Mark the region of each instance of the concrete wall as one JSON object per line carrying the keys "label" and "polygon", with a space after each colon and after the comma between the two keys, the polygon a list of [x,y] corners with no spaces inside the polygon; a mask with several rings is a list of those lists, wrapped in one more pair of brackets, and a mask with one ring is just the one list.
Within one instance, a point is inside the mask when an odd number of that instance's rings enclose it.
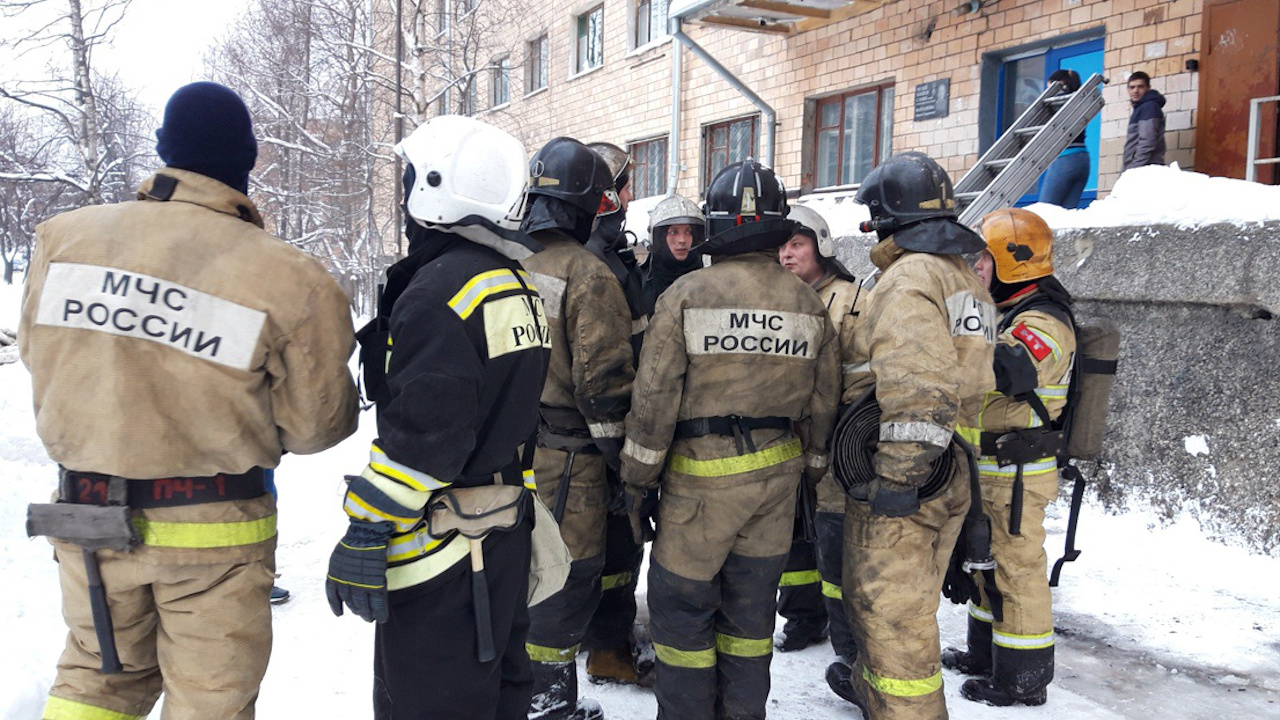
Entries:
{"label": "concrete wall", "polygon": [[[1223,224],[1190,230],[1167,226],[1061,231],[1055,240],[1056,273],[1076,298],[1079,320],[1104,317],[1117,324],[1122,334],[1120,361],[1108,419],[1104,453],[1099,463],[1079,463],[1092,489],[1108,507],[1122,507],[1130,498],[1148,502],[1171,518],[1187,510],[1216,538],[1280,556],[1280,326],[1280,289],[1275,272],[1280,266],[1280,222],[1244,228]],[[871,269],[867,257],[872,237],[841,238],[841,257],[860,279]],[[1202,438],[1209,454],[1193,454]],[[1088,527],[1084,527],[1080,546],[1087,546]]]}
{"label": "concrete wall", "polygon": [[[1087,471],[1105,502],[1118,505],[1130,496],[1147,499],[1170,516],[1188,509],[1215,535],[1273,554],[1280,554],[1280,382],[1276,381],[1280,346],[1280,291],[1274,274],[1280,266],[1280,222],[1245,228],[1225,224],[1190,230],[1166,226],[1073,231],[1057,235],[1055,262],[1060,277],[1077,298],[1081,318],[1102,316],[1114,321],[1123,333],[1120,364],[1109,417],[1103,471]],[[1191,454],[1199,443],[1192,436],[1203,436],[1209,454]]]}

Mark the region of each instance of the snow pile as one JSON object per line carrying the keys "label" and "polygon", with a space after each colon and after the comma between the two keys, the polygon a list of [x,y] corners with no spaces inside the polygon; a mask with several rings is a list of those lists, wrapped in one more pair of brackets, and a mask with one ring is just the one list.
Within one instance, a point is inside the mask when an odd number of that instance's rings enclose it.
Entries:
{"label": "snow pile", "polygon": [[1086,228],[1170,224],[1186,230],[1223,222],[1238,226],[1280,220],[1280,187],[1183,171],[1174,164],[1169,166],[1150,166],[1133,169],[1122,174],[1108,196],[1081,210],[1068,210],[1039,202],[1027,208],[1041,215],[1053,229]]}
{"label": "snow pile", "polygon": [[[1079,210],[1067,210],[1054,205],[1037,203],[1026,208],[1040,215],[1055,230],[1121,226],[1174,225],[1183,228],[1194,228],[1217,223],[1231,223],[1239,226],[1270,221],[1280,221],[1280,187],[1183,171],[1175,164],[1170,166],[1150,166],[1133,169],[1121,175],[1107,197]],[[856,191],[807,194],[795,201],[819,212],[827,221],[836,237],[861,235],[857,225],[870,218],[867,208],[853,200]]]}

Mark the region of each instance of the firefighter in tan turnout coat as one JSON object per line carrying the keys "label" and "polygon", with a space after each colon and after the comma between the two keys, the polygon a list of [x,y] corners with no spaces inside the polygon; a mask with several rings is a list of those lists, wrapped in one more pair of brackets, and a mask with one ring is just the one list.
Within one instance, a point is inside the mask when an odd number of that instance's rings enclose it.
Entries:
{"label": "firefighter in tan turnout coat", "polygon": [[621,287],[609,267],[585,247],[601,204],[618,203],[613,175],[599,155],[574,139],[554,138],[531,159],[530,206],[522,227],[546,248],[523,261],[542,297],[551,335],[551,358],[542,397],[534,470],[539,496],[555,515],[574,561],[564,589],[531,609],[527,649],[534,668],[534,697],[529,717],[541,720],[588,719],[604,716],[594,701],[578,701],[575,658],[601,595],[600,577],[604,566],[608,493],[606,463],[617,464],[634,376],[631,343],[631,314]]}
{"label": "firefighter in tan turnout coat", "polygon": [[999,706],[1044,704],[1054,669],[1054,635],[1045,546],[1044,511],[1058,494],[1058,465],[1061,437],[1030,429],[1048,430],[1064,409],[1077,342],[1069,315],[1071,296],[1052,273],[1053,233],[1038,215],[1018,208],[989,212],[980,228],[988,246],[976,266],[1002,313],[995,359],[996,392],[988,393],[979,418],[982,433],[978,460],[984,509],[991,522],[996,585],[1002,597],[1002,617],[996,621],[982,582],[975,583],[981,595],[969,604],[967,652],[949,648],[943,653],[943,665],[983,677],[966,681],[960,691],[965,698]]}
{"label": "firefighter in tan turnout coat", "polygon": [[[775,639],[775,647],[782,651],[798,650],[821,641],[829,629],[832,647],[837,657],[851,663],[856,655],[856,648],[842,602],[843,527],[845,494],[829,471],[816,488],[816,512],[813,519],[814,541],[810,542],[798,536],[794,539],[779,589],[778,611],[786,620],[781,638]],[[866,296],[853,276],[836,257],[835,242],[827,222],[815,210],[801,205],[792,207],[788,217],[799,224],[797,231],[779,250],[779,261],[813,288],[826,308],[840,340],[842,351],[851,344]],[[853,384],[865,390],[869,373],[851,366],[842,369],[844,393],[847,397]]]}
{"label": "firefighter in tan turnout coat", "polygon": [[[975,233],[955,221],[953,190],[944,170],[922,153],[896,154],[866,177],[856,199],[870,208],[872,225],[882,241],[871,250],[871,260],[883,273],[868,297],[865,325],[855,341],[853,364],[868,362],[882,413],[874,465],[876,476],[848,501],[845,527],[844,598],[858,645],[858,661],[852,668],[839,662],[828,669],[828,681],[837,693],[860,706],[871,720],[938,720],[947,717],[942,688],[937,612],[944,574],[971,499],[968,466],[952,442],[953,430],[972,436],[983,397],[994,385],[991,362],[995,335],[994,308],[986,291],[960,254],[980,251],[985,246]],[[933,460],[945,452],[957,452],[956,470],[940,489],[920,497]]]}
{"label": "firefighter in tan turnout coat", "polygon": [[661,297],[646,335],[622,460],[622,473],[637,534],[643,533],[659,483],[658,527],[648,580],[648,598],[656,653],[659,717],[669,720],[710,720],[717,717],[763,719],[769,689],[775,592],[791,541],[796,489],[806,468],[815,483],[827,466],[827,445],[839,392],[837,338],[824,306],[808,286],[777,263],[777,247],[793,233],[782,188],[771,171],[749,161],[723,169],[708,189],[706,211],[710,237],[700,251],[713,257],[713,266],[680,278]]}
{"label": "firefighter in tan turnout coat", "polygon": [[[167,164],[139,188],[138,201],[84,208],[42,223],[25,291],[19,338],[22,358],[32,373],[38,431],[51,459],[64,469],[56,511],[103,518],[116,511],[127,542],[130,526],[140,544],[92,551],[87,528],[28,529],[77,542],[55,541],[65,618],[71,631],[42,717],[63,720],[145,719],[163,690],[165,719],[250,719],[271,648],[270,604],[276,542],[276,507],[263,482],[263,469],[275,467],[283,451],[312,454],[334,445],[356,428],[356,390],[346,364],[355,343],[346,296],[321,265],[262,229],[263,220],[246,194],[257,148],[248,111],[233,91],[212,83],[194,83],[177,91],[167,105],[156,151]],[[103,585],[114,634],[92,606]],[[95,570],[101,575],[96,592],[87,586]]]}

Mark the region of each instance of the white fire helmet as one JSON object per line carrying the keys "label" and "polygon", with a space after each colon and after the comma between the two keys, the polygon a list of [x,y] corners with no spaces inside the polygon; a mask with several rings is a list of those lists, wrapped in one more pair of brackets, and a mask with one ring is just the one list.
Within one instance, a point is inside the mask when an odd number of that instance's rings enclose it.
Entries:
{"label": "white fire helmet", "polygon": [[681,195],[675,194],[660,201],[650,213],[649,231],[652,238],[655,229],[676,224],[687,224],[699,227],[705,227],[705,217],[697,204]]}
{"label": "white fire helmet", "polygon": [[828,224],[817,211],[802,205],[792,205],[788,218],[798,223],[814,235],[816,239],[818,252],[821,257],[830,258],[836,258],[835,243]]}
{"label": "white fire helmet", "polygon": [[394,147],[396,153],[414,168],[414,183],[405,201],[408,215],[423,226],[451,226],[469,216],[479,216],[502,228],[513,229],[518,227],[523,207],[522,200],[528,178],[527,155],[521,142],[507,132],[472,117],[445,115],[429,119]]}

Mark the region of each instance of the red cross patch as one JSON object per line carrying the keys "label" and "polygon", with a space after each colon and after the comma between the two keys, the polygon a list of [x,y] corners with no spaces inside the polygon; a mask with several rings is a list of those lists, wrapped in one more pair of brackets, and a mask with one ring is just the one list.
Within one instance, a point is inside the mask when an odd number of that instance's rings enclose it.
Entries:
{"label": "red cross patch", "polygon": [[1051,354],[1052,350],[1041,338],[1038,334],[1023,323],[1019,323],[1012,331],[1012,336],[1022,342],[1037,361],[1041,361]]}

